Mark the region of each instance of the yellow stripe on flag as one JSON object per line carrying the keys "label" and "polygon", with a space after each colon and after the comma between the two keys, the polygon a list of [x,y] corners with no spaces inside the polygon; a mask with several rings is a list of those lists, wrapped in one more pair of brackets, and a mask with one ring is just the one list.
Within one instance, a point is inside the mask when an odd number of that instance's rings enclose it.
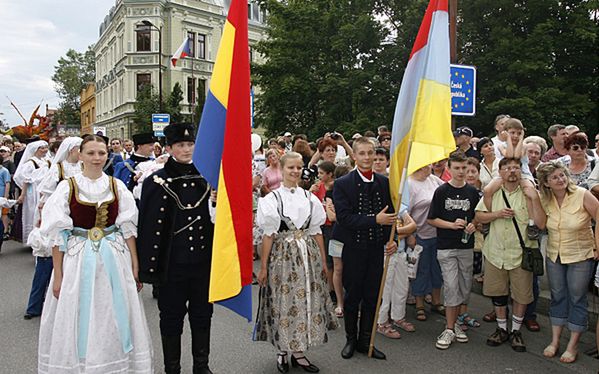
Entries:
{"label": "yellow stripe on flag", "polygon": [[233,25],[227,20],[224,25],[224,28],[215,62],[210,85],[210,90],[219,102],[227,109],[229,93],[231,70],[234,46],[235,36],[236,31]]}
{"label": "yellow stripe on flag", "polygon": [[[217,201],[217,205],[218,209],[216,214],[213,247],[211,272],[210,279],[209,302],[213,302],[223,300],[238,295],[241,289],[240,265],[235,232],[233,224],[233,218],[224,176],[221,167],[219,178]],[[211,285],[219,285],[215,288]]]}

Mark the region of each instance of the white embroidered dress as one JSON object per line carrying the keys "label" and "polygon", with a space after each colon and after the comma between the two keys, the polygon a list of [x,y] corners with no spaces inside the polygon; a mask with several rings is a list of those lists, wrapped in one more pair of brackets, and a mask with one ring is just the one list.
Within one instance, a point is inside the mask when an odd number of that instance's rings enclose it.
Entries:
{"label": "white embroidered dress", "polygon": [[[69,235],[63,261],[63,278],[59,298],[55,298],[51,286],[48,291],[41,319],[38,356],[38,373],[153,373],[151,337],[147,325],[144,309],[133,278],[131,256],[124,238],[136,237],[138,213],[133,197],[121,181],[115,179],[118,198],[118,215],[114,225],[119,231],[107,235],[96,244],[83,236]],[[49,246],[64,246],[64,230],[73,230],[73,220],[70,215],[70,183],[66,180],[61,182],[45,204],[42,213],[41,233]],[[113,200],[109,177],[104,174],[95,181],[80,174],[74,177],[77,187],[77,198],[80,203],[93,203],[99,205]],[[53,284],[54,273],[49,284]]]}

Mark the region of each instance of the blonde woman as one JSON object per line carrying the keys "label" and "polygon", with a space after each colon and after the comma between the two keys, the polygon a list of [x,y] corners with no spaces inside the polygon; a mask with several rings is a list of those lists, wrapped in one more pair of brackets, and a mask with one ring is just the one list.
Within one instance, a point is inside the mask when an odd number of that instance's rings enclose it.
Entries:
{"label": "blonde woman", "polygon": [[541,222],[542,226],[548,230],[548,242],[546,252],[546,266],[551,292],[550,316],[552,327],[552,340],[543,353],[545,357],[554,357],[558,352],[561,332],[566,324],[571,333],[569,343],[560,358],[561,363],[571,363],[576,360],[578,343],[581,335],[588,328],[587,287],[592,276],[593,260],[599,259],[597,252],[599,238],[596,228],[594,238],[591,224],[593,219],[599,219],[599,203],[590,192],[574,184],[566,167],[561,162],[551,161],[540,166],[537,171],[541,195],[541,204],[546,214],[545,222]]}

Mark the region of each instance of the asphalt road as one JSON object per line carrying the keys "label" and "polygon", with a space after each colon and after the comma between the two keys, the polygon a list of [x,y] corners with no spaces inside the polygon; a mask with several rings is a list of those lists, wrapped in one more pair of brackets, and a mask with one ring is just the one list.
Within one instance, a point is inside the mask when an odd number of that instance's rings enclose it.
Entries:
{"label": "asphalt road", "polygon": [[[594,332],[588,332],[583,335],[579,357],[576,363],[568,365],[559,363],[558,359],[547,359],[542,356],[542,350],[550,342],[550,331],[547,317],[539,316],[542,332],[532,334],[523,328],[523,336],[528,348],[528,353],[515,353],[507,344],[497,348],[488,347],[485,343],[486,337],[494,331],[496,325],[482,322],[483,326],[468,331],[470,342],[466,344],[455,343],[449,350],[441,351],[434,347],[436,337],[442,331],[444,320],[439,316],[432,314],[426,322],[415,322],[413,307],[408,307],[408,319],[415,323],[417,331],[413,333],[402,333],[402,339],[393,340],[377,335],[376,346],[388,355],[386,361],[376,361],[358,353],[352,360],[344,360],[339,356],[345,340],[342,328],[330,333],[330,342],[307,352],[307,357],[325,373],[541,373],[545,374],[596,373],[599,368],[599,360],[582,353],[594,347]],[[37,366],[37,342],[39,318],[27,321],[23,318],[32,277],[34,261],[28,250],[12,240],[4,243],[0,257],[0,373],[15,374],[35,373]],[[251,340],[252,325],[226,309],[216,307],[213,319],[210,367],[216,373],[277,373],[274,348],[268,343],[256,343]],[[156,303],[151,296],[150,287],[141,291],[154,345],[155,373],[162,373],[162,356]],[[470,306],[471,314],[479,318],[490,309],[490,301],[478,295],[473,295]],[[190,336],[188,330],[183,337],[183,351],[182,364],[184,373],[191,373]],[[562,347],[566,347],[566,340],[562,339]],[[299,368],[290,371],[300,373]]]}

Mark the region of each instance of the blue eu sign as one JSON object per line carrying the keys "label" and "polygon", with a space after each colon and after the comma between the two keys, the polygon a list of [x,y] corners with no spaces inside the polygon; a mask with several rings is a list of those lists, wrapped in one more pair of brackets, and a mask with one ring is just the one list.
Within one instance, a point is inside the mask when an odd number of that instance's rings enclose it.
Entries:
{"label": "blue eu sign", "polygon": [[452,64],[450,67],[451,77],[450,81],[451,93],[452,115],[471,116],[475,116],[476,102],[476,68],[473,66],[458,65]]}

